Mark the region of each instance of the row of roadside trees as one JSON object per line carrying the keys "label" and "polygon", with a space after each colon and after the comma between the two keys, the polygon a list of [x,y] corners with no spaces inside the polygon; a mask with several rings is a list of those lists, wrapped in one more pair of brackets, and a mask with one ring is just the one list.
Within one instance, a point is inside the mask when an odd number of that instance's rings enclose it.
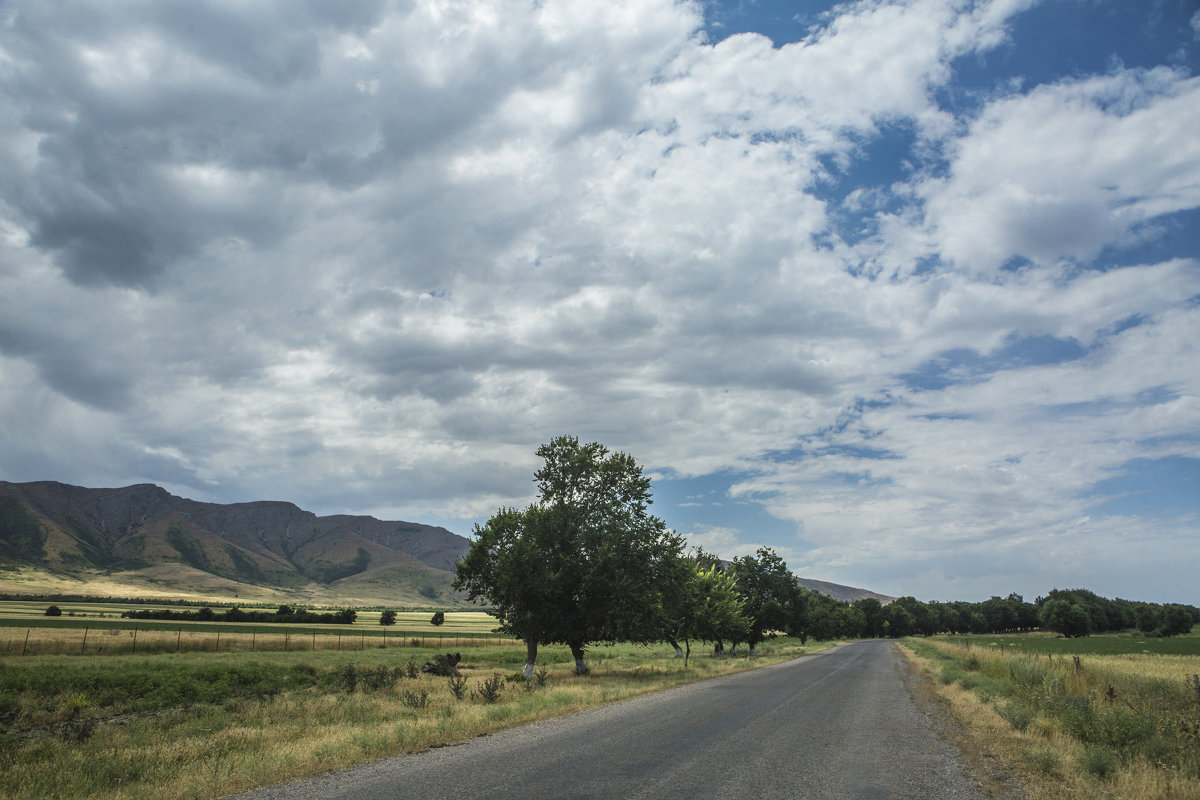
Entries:
{"label": "row of roadside trees", "polygon": [[1163,606],[1102,598],[1085,590],[1055,590],[1031,604],[1014,594],[977,603],[925,603],[906,596],[885,604],[874,597],[847,603],[801,586],[784,561],[770,548],[726,562],[697,548],[685,553],[685,541],[650,512],[650,482],[632,456],[564,435],[537,449],[544,463],[535,475],[539,498],[526,509],[505,508],[476,529],[470,550],[458,563],[455,587],[491,607],[500,622],[500,631],[522,638],[528,647],[524,674],[531,677],[540,645],[563,644],[571,649],[579,675],[586,673],[585,650],[591,644],[669,642],[686,661],[694,641],[712,643],[719,649],[744,643],[752,653],[758,643],[780,632],[806,639],[894,637],[940,633],[996,633],[1048,628],[1069,636],[1136,627],[1149,634],[1170,635],[1188,630],[1200,619],[1200,609],[1190,606]]}

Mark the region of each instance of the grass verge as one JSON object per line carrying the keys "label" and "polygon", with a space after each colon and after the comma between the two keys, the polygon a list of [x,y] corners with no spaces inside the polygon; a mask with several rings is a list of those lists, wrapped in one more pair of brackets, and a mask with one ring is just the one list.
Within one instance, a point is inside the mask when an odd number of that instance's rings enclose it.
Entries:
{"label": "grass verge", "polygon": [[146,656],[37,656],[0,663],[0,798],[86,797],[108,799],[216,797],[400,754],[448,744],[495,731],[699,680],[784,660],[826,647],[783,638],[762,644],[757,659],[698,657],[686,669],[665,647],[598,647],[588,653],[592,675],[577,678],[568,649],[543,647],[538,660],[546,669],[530,685],[518,679],[525,649],[518,647],[461,648],[463,677],[456,690],[449,679],[420,673],[417,666],[437,655],[435,649],[380,649],[357,652],[187,653]]}
{"label": "grass verge", "polygon": [[1058,656],[968,646],[970,641],[909,640],[902,642],[974,745],[1015,772],[1031,800],[1064,800],[1082,797],[1117,797],[1129,800],[1194,800],[1200,796],[1200,708],[1189,677],[1200,668],[1200,659],[1194,656],[1114,655]]}

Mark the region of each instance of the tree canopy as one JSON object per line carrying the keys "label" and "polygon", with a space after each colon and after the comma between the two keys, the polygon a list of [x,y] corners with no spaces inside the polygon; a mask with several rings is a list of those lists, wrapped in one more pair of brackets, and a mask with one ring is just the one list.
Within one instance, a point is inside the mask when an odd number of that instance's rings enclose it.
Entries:
{"label": "tree canopy", "polygon": [[483,526],[477,526],[469,552],[458,562],[455,588],[466,591],[470,600],[486,600],[501,621],[500,630],[521,637],[527,644],[526,676],[531,675],[539,644],[561,643],[571,647],[578,673],[587,673],[583,652],[590,643],[623,641],[646,642],[662,638],[660,591],[682,553],[683,540],[649,512],[650,482],[631,455],[610,451],[600,443],[581,444],[574,436],[561,436],[536,450],[545,463],[535,475],[539,491],[537,500],[524,510],[502,509]]}

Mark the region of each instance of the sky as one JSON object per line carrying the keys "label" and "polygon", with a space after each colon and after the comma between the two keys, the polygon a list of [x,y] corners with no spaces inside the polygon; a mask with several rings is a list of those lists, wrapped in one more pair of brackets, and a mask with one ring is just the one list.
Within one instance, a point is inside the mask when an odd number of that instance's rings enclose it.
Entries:
{"label": "sky", "polygon": [[653,478],[654,512],[691,541],[728,558],[772,546],[798,575],[927,600],[965,600],[1082,587],[1113,598],[1200,604],[1200,7],[1196,0],[982,0],[516,2],[505,0],[7,2],[0,4],[0,479],[112,486],[149,482],[198,501],[286,500],[319,514],[356,513],[443,525],[466,536],[500,507],[532,503],[537,446],[565,433],[632,454]]}

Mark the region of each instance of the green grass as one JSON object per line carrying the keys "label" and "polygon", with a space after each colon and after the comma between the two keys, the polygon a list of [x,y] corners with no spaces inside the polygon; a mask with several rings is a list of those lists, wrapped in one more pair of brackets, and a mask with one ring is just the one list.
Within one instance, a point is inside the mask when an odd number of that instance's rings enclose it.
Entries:
{"label": "green grass", "polygon": [[1195,630],[1191,633],[1173,637],[1153,637],[1138,633],[1109,633],[1071,639],[1043,634],[1028,634],[943,636],[931,637],[935,640],[946,641],[972,648],[985,648],[1007,652],[1065,656],[1076,655],[1121,655],[1134,654],[1200,656],[1200,633]]}
{"label": "green grass", "polygon": [[[1106,784],[1121,783],[1123,796],[1137,798],[1199,796],[1189,793],[1200,789],[1200,702],[1189,681],[1200,668],[1200,637],[1193,635],[1164,639],[1118,634],[1075,639],[1023,636],[937,637],[905,640],[904,645],[929,661],[941,684],[961,686],[977,695],[1027,741],[1025,759],[1031,771],[1047,781],[1068,780],[1073,773]],[[1046,746],[1066,742],[1071,748],[1054,752]]]}
{"label": "green grass", "polygon": [[30,656],[6,659],[0,667],[0,798],[190,798],[219,796],[453,741],[675,685],[790,658],[822,647],[780,638],[761,645],[759,659],[695,657],[686,671],[668,647],[596,647],[587,652],[592,675],[573,676],[573,659],[566,647],[543,647],[538,665],[547,668],[546,686],[525,691],[522,682],[503,681],[493,704],[481,699],[485,681],[499,681],[520,671],[526,653],[522,646],[461,648],[468,693],[455,700],[446,679],[422,674],[410,678],[408,666],[433,659],[435,648],[371,649],[354,652],[187,653],[146,656]]}

